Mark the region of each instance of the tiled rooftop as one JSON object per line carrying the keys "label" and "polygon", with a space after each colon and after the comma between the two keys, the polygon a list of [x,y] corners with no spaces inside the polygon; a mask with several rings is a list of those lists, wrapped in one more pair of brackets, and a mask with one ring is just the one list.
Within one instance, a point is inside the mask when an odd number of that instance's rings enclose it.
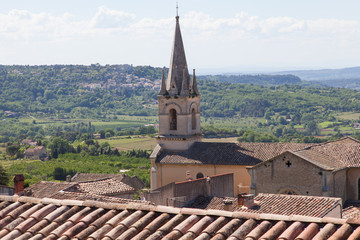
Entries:
{"label": "tiled rooftop", "polygon": [[147,204],[148,205],[152,203],[148,201],[138,200],[128,199],[116,197],[107,196],[77,192],[71,192],[61,191],[50,197],[56,199],[62,200],[66,199],[77,200],[83,201],[88,200],[96,201],[107,202],[119,203],[126,204],[130,202],[145,204]]}
{"label": "tiled rooftop", "polygon": [[187,152],[161,152],[156,161],[165,164],[214,164],[237,165],[254,165],[269,159],[289,150],[295,151],[310,146],[310,144],[290,143],[225,143],[203,142],[196,142]]}
{"label": "tiled rooftop", "polygon": [[38,198],[50,197],[52,196],[60,191],[73,187],[78,183],[58,182],[42,181],[37,183],[36,183],[25,189],[25,195],[26,195]]}
{"label": "tiled rooftop", "polygon": [[254,198],[255,202],[255,206],[252,208],[238,208],[238,202],[237,198],[231,197],[222,198],[218,197],[198,197],[186,207],[205,209],[209,209],[224,210],[225,208],[224,200],[232,202],[230,209],[230,211],[240,211],[244,212],[268,214],[289,215],[300,215],[312,217],[323,217],[336,207],[342,208],[341,204],[342,200],[339,198],[309,196],[286,195],[282,194],[270,194],[260,193]]}
{"label": "tiled rooftop", "polygon": [[227,239],[231,240],[250,239],[358,239],[360,235],[359,221],[352,219],[317,218],[311,217],[287,216],[241,212],[234,212],[214,210],[207,210],[146,205],[133,203],[127,204],[120,204],[89,201],[42,199],[37,198],[0,196],[0,239],[5,240],[17,240],[58,239],[62,240],[75,239],[98,239],[109,240],[120,239],[124,240],[131,239],[145,240],[156,239]]}
{"label": "tiled rooftop", "polygon": [[[288,151],[324,169],[329,170],[336,170],[349,167],[360,167],[360,141],[357,140],[351,137],[343,137],[343,138],[333,141],[317,144],[300,145],[295,145],[295,146],[289,147],[282,152]],[[264,152],[268,152],[270,147],[271,152],[275,153],[275,151],[271,150],[272,146],[263,145],[264,149],[262,151]],[[262,161],[268,161],[277,156],[276,154],[271,157],[267,154],[268,159],[262,158]],[[259,162],[254,168],[261,166],[264,162]],[[258,154],[262,154],[260,149],[259,152]],[[299,148],[296,150],[296,146]]]}
{"label": "tiled rooftop", "polygon": [[93,181],[103,179],[114,178],[121,181],[124,176],[123,174],[110,174],[92,173],[77,173],[71,178],[71,182],[80,182]]}
{"label": "tiled rooftop", "polygon": [[109,174],[89,173],[81,173],[77,172],[71,179],[71,182],[82,182],[97,181],[106,179],[110,179],[110,178],[124,183],[136,189],[136,190],[141,189],[145,187],[145,184],[136,176],[131,177],[125,174]]}
{"label": "tiled rooftop", "polygon": [[360,201],[347,201],[344,203],[343,210],[343,218],[353,218],[360,219]]}
{"label": "tiled rooftop", "polygon": [[[333,168],[337,169],[345,167],[360,167],[360,141],[350,137],[346,137],[333,141],[319,144],[315,144],[307,149],[306,149],[299,152],[304,152],[308,151],[307,157],[316,160],[320,163]],[[324,156],[320,158],[319,155]]]}
{"label": "tiled rooftop", "polygon": [[120,193],[124,193],[133,192],[136,190],[134,188],[124,183],[114,179],[110,178],[111,179],[105,179],[93,181],[84,182],[80,182],[76,187],[76,191],[92,194],[101,195],[112,195]]}
{"label": "tiled rooftop", "polygon": [[115,195],[130,193],[134,193],[135,189],[128,185],[115,179],[109,178],[111,179],[104,179],[92,181],[75,183],[77,182],[52,182],[42,181],[30,186],[24,190],[26,196],[41,198],[48,197],[60,196],[59,193],[75,192],[79,193],[83,193],[90,196],[91,195],[97,196],[102,195],[114,196]]}

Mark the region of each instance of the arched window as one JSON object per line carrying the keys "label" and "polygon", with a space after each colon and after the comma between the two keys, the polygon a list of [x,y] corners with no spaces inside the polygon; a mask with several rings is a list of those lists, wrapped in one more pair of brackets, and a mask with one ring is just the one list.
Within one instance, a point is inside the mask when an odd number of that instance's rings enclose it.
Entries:
{"label": "arched window", "polygon": [[196,129],[196,115],[194,107],[192,110],[192,128],[193,130]]}
{"label": "arched window", "polygon": [[177,114],[175,109],[171,109],[170,112],[170,130],[177,130]]}
{"label": "arched window", "polygon": [[204,178],[204,175],[200,172],[198,173],[197,173],[196,177],[197,179],[202,178]]}

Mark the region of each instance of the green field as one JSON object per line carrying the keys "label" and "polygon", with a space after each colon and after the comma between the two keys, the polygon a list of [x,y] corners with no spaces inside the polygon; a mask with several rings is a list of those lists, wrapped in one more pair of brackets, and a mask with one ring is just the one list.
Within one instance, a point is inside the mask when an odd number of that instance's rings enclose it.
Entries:
{"label": "green field", "polygon": [[121,137],[113,137],[109,139],[100,139],[97,141],[101,144],[103,142],[108,142],[113,148],[117,148],[119,150],[130,150],[134,149],[147,150],[151,150],[156,146],[156,142],[155,138],[147,136],[123,136]]}
{"label": "green field", "polygon": [[62,119],[44,118],[26,117],[18,119],[19,123],[25,123],[29,124],[35,122],[36,125],[41,125],[45,127],[52,126],[59,126],[70,125],[78,123],[87,123],[91,122],[92,126],[94,126],[96,131],[108,129],[108,128],[115,129],[119,128],[120,129],[132,128],[142,126],[148,124],[157,124],[157,117],[151,116],[137,116],[117,115],[116,118],[118,119],[108,119],[102,120],[82,119],[81,118],[75,119]]}
{"label": "green field", "polygon": [[336,117],[340,119],[349,120],[359,120],[360,118],[360,113],[348,112],[344,112],[340,114],[335,116]]}

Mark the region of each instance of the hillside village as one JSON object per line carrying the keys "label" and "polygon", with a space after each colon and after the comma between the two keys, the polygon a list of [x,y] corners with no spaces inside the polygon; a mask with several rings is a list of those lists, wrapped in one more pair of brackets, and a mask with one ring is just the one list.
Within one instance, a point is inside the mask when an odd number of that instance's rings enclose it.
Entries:
{"label": "hillside village", "polygon": [[180,29],[179,16],[176,16],[175,31],[168,76],[163,71],[161,81],[152,81],[123,74],[121,80],[115,79],[83,85],[82,87],[91,89],[141,85],[151,88],[159,88],[158,101],[159,133],[156,137],[157,143],[151,155],[150,189],[144,189],[144,183],[137,177],[130,177],[124,174],[107,174],[77,173],[73,176],[67,176],[66,182],[53,182],[43,181],[25,188],[23,174],[14,175],[14,188],[3,186],[0,198],[0,239],[104,239],[108,240],[121,239],[282,239],[360,239],[360,233],[360,153],[360,141],[350,137],[344,137],[337,140],[317,144],[297,143],[231,143],[203,142],[200,124],[201,109],[200,104],[201,93],[198,88],[195,69],[190,76]]}

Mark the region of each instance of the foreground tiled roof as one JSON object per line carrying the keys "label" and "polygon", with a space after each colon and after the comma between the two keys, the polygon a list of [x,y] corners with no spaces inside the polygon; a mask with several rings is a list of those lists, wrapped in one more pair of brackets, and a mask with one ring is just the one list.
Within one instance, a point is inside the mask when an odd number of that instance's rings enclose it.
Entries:
{"label": "foreground tiled roof", "polygon": [[359,221],[349,219],[349,220],[329,218],[296,217],[266,214],[262,214],[213,210],[206,210],[143,205],[139,204],[117,204],[92,201],[85,201],[42,199],[23,197],[0,196],[0,240],[23,240],[28,239],[32,240],[43,239],[47,240],[54,239],[66,240],[71,239],[98,239],[109,240],[120,239],[124,240],[131,239],[146,240],[154,239],[227,239],[231,240],[248,239],[314,239],[358,239],[360,235]]}
{"label": "foreground tiled roof", "polygon": [[225,208],[224,199],[232,202],[230,209],[230,211],[239,211],[255,213],[277,214],[282,215],[300,215],[312,217],[323,217],[336,207],[341,207],[341,198],[322,197],[310,196],[285,195],[283,194],[270,194],[260,193],[254,198],[256,205],[252,208],[247,209],[245,208],[238,208],[238,203],[237,198],[229,197],[224,198],[216,197],[198,197],[186,207],[206,209],[211,209],[224,210]]}
{"label": "foreground tiled roof", "polygon": [[225,143],[203,142],[195,142],[189,151],[181,152],[171,152],[163,151],[158,157],[156,161],[165,164],[214,164],[237,165],[254,165],[278,155],[283,152],[291,150],[294,151],[310,146],[309,144],[291,143]]}

